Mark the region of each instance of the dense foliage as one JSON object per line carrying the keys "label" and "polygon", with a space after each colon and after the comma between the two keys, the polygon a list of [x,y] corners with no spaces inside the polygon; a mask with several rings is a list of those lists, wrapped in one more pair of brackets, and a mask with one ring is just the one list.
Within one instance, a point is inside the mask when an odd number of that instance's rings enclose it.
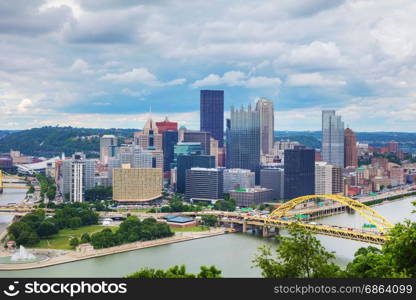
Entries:
{"label": "dense foliage", "polygon": [[24,216],[19,220],[15,222],[8,227],[8,231],[9,239],[15,240],[18,245],[32,246],[38,243],[40,239],[48,237],[56,233],[61,229],[68,228],[75,229],[82,226],[89,225],[93,225],[98,223],[98,214],[93,211],[88,205],[81,203],[75,203],[62,206],[55,210],[55,216],[46,216],[44,210],[39,209]]}
{"label": "dense foliage", "polygon": [[[179,194],[177,194],[172,198],[168,200],[170,205],[161,207],[160,211],[165,213],[168,212],[194,212],[201,211],[202,207],[198,205],[194,205],[183,202],[183,196]],[[157,212],[154,208],[149,210],[149,212]]]}
{"label": "dense foliage", "polygon": [[174,234],[168,225],[159,223],[153,218],[147,218],[142,221],[134,216],[129,216],[126,220],[122,222],[116,232],[113,232],[107,228],[99,232],[92,234],[91,239],[91,244],[97,249],[110,247],[132,242],[150,240],[173,236]]}
{"label": "dense foliage", "polygon": [[12,149],[19,150],[26,155],[30,155],[50,157],[59,155],[63,152],[67,155],[71,155],[75,152],[82,151],[89,157],[95,157],[99,156],[99,136],[106,134],[113,134],[118,136],[128,138],[133,136],[134,129],[92,129],[84,128],[62,127],[57,127],[47,126],[49,127],[35,128],[11,133],[3,137],[0,144],[0,152],[8,152]]}
{"label": "dense foliage", "polygon": [[236,204],[235,199],[229,198],[230,197],[226,197],[224,198],[226,199],[217,201],[214,206],[214,209],[224,211],[235,211],[236,207]]}
{"label": "dense foliage", "polygon": [[36,179],[37,179],[39,183],[41,188],[40,191],[40,198],[43,200],[45,196],[51,201],[55,199],[56,191],[56,186],[53,178],[46,176],[42,174],[36,174]]}
{"label": "dense foliage", "polygon": [[218,223],[218,217],[214,215],[204,215],[203,217],[202,215],[202,220],[203,224],[207,226],[212,227],[216,226]]}
{"label": "dense foliage", "polygon": [[319,278],[338,277],[340,274],[340,267],[333,262],[335,255],[329,252],[323,247],[318,239],[311,232],[296,224],[292,224],[289,228],[290,237],[285,237],[279,236],[279,243],[276,249],[276,257],[272,256],[271,248],[267,246],[263,246],[259,248],[260,252],[253,261],[257,267],[262,268],[262,276],[266,278]]}
{"label": "dense foliage", "polygon": [[85,192],[85,201],[92,201],[111,200],[112,198],[112,188],[111,186],[109,187],[97,186],[91,189],[87,189]]}
{"label": "dense foliage", "polygon": [[186,268],[183,264],[182,266],[175,266],[165,271],[160,269],[154,269],[144,268],[139,271],[129,275],[125,278],[138,278],[142,279],[147,278],[221,278],[221,271],[214,266],[207,267],[202,265],[198,274],[186,273]]}
{"label": "dense foliage", "polygon": [[391,238],[379,249],[371,246],[366,248],[360,248],[355,254],[354,260],[347,265],[346,272],[346,276],[358,278],[373,278],[416,277],[416,223],[408,220],[403,224],[396,224],[390,233]]}

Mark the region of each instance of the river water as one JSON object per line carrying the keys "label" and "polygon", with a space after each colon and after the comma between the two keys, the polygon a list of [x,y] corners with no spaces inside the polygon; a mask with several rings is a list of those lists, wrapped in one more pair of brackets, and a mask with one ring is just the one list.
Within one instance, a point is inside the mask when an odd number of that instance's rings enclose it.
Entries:
{"label": "river water", "polygon": [[[271,239],[266,239],[247,233],[237,233],[154,247],[130,252],[122,253],[76,262],[39,269],[20,271],[0,271],[0,277],[122,277],[143,267],[160,268],[166,269],[171,266],[185,264],[189,272],[198,272],[200,265],[214,265],[221,269],[224,277],[261,277],[261,271],[257,268],[253,268],[252,261],[258,246],[266,244],[271,245],[276,243]],[[353,255],[358,248],[369,245],[364,243],[324,236],[317,236],[322,244],[330,251],[335,251],[337,263],[344,265],[353,259]],[[379,213],[394,223],[402,221],[407,218],[416,221],[416,214],[410,213],[415,208],[411,203],[416,198],[408,198],[372,207]],[[350,214],[345,213],[322,219],[316,222],[360,228],[366,222],[358,213]],[[7,202],[16,202],[20,195],[21,199],[25,196],[23,191],[6,191],[6,193],[0,196],[0,204],[4,201],[7,195]],[[3,224],[5,216],[0,216],[0,228]]]}

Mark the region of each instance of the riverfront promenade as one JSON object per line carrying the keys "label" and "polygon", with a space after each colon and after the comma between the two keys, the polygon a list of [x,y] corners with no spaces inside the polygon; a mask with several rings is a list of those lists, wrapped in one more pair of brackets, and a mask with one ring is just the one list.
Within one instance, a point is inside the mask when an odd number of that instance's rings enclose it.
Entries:
{"label": "riverfront promenade", "polygon": [[[130,251],[140,250],[141,249],[175,243],[189,241],[197,239],[210,237],[224,234],[225,232],[224,228],[214,228],[210,230],[202,232],[178,232],[172,237],[140,242],[131,243],[103,249],[93,250],[85,253],[81,253],[76,251],[70,251],[65,254],[56,256],[42,261],[25,264],[0,264],[0,271],[11,271],[32,269],[41,268],[78,261],[88,259],[109,255]],[[32,252],[41,251],[40,249],[31,249]],[[50,251],[52,250],[48,249],[46,250]]]}

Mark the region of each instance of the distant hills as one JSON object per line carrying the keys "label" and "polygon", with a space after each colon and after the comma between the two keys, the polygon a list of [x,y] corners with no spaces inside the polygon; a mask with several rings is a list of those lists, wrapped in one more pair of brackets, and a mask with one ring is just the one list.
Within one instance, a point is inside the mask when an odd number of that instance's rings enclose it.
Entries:
{"label": "distant hills", "polygon": [[[360,143],[369,144],[376,146],[386,145],[389,141],[394,141],[399,142],[402,149],[411,151],[416,152],[416,133],[398,132],[356,132],[357,139]],[[275,131],[275,140],[285,139],[289,139],[300,143],[306,146],[316,148],[320,148],[321,141],[322,135],[321,131]]]}
{"label": "distant hills", "polygon": [[[106,134],[113,134],[120,137],[121,141],[125,138],[133,138],[133,133],[139,129],[111,129],[89,128],[59,127],[48,127],[36,128],[25,130],[0,130],[0,153],[10,152],[10,149],[19,150],[25,155],[29,155],[49,157],[59,155],[63,152],[68,156],[77,151],[81,151],[86,153],[88,157],[99,157],[99,136]],[[401,148],[416,153],[416,133],[390,132],[357,132],[357,139],[362,143],[366,143],[374,145],[382,145],[394,140],[400,143]],[[286,139],[297,141],[306,146],[316,148],[320,148],[321,142],[321,131],[275,131],[275,140]]]}
{"label": "distant hills", "polygon": [[120,137],[121,139],[133,137],[133,132],[138,131],[137,129],[99,129],[85,128],[63,127],[42,127],[8,133],[0,136],[0,153],[9,152],[11,149],[16,150],[20,150],[23,154],[36,156],[51,157],[59,155],[63,152],[68,156],[78,151],[82,151],[89,157],[99,157],[99,136],[106,134],[113,134]]}

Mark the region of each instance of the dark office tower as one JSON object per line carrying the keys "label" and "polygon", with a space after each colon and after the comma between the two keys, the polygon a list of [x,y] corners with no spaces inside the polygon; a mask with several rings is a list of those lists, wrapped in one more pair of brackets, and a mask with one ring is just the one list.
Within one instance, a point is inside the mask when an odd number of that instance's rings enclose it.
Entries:
{"label": "dark office tower", "polygon": [[220,90],[200,90],[200,130],[210,133],[213,138],[219,141],[219,147],[223,147],[224,125],[224,91]]}
{"label": "dark office tower", "polygon": [[179,155],[177,158],[177,192],[184,194],[186,189],[186,170],[190,169],[194,167],[207,168],[215,168],[215,156],[203,155]]}
{"label": "dark office tower", "polygon": [[226,120],[226,134],[225,132],[226,138],[225,157],[225,165],[227,168],[231,168],[231,160],[230,156],[231,150],[231,145],[229,142],[230,139],[231,121],[228,117]]}
{"label": "dark office tower", "polygon": [[200,143],[203,151],[204,156],[205,155],[209,155],[211,154],[210,145],[210,135],[208,132],[198,131],[192,131],[188,130],[184,132],[184,137],[183,142],[186,143],[193,142]]}
{"label": "dark office tower", "polygon": [[216,201],[223,199],[223,175],[222,171],[217,169],[201,168],[193,168],[186,170],[186,187],[185,200],[192,200],[194,202],[202,201],[206,201],[210,203]]}
{"label": "dark office tower", "polygon": [[170,167],[174,159],[174,147],[178,142],[178,131],[168,130],[163,132],[163,137],[162,142],[163,146],[164,170],[164,172],[168,172],[171,168]]}
{"label": "dark office tower", "polygon": [[308,149],[304,147],[295,147],[295,149],[285,150],[284,155],[284,188],[285,200],[290,200],[302,196],[315,194],[315,149]]}
{"label": "dark office tower", "polygon": [[231,108],[231,122],[230,127],[227,131],[227,150],[229,162],[226,168],[231,168],[248,169],[256,173],[256,184],[259,184],[260,166],[260,112],[256,110],[253,110],[249,104],[247,111],[242,106],[240,110],[235,110],[233,106]]}

